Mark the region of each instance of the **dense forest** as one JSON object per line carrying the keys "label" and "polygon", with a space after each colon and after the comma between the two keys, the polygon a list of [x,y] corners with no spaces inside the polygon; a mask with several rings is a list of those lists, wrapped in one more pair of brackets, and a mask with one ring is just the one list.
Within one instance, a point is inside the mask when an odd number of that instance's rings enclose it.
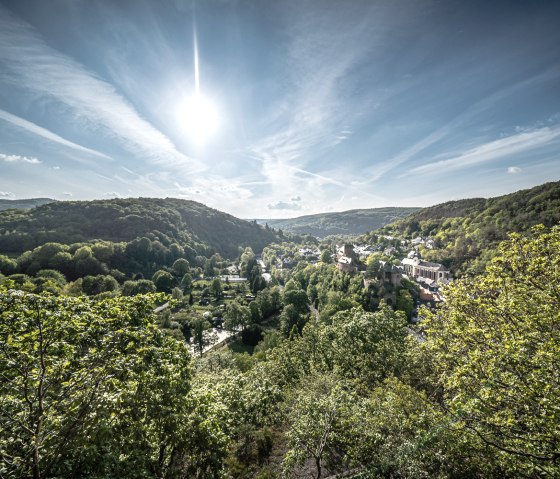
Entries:
{"label": "dense forest", "polygon": [[449,202],[419,210],[404,218],[362,237],[361,241],[370,242],[373,236],[388,235],[409,240],[416,237],[429,238],[434,241],[434,248],[430,249],[420,246],[420,251],[425,259],[438,262],[450,267],[456,275],[467,274],[481,274],[496,251],[497,245],[513,232],[528,233],[533,225],[542,224],[549,227],[560,223],[560,182],[552,182],[529,189],[490,199],[469,199]]}
{"label": "dense forest", "polygon": [[262,224],[267,224],[274,228],[301,234],[308,234],[319,238],[323,238],[330,235],[359,235],[382,227],[398,219],[403,218],[418,210],[419,208],[393,207],[385,208],[360,209],[303,216],[289,219],[268,219],[256,220]]}
{"label": "dense forest", "polygon": [[[362,238],[371,247],[353,275],[338,268],[336,240],[294,237],[253,223],[241,221],[193,202],[149,199],[51,203],[29,211],[10,210],[0,214],[3,240],[11,247],[0,258],[0,478],[65,478],[260,479],[343,476],[351,479],[412,478],[560,477],[560,334],[560,268],[559,183],[552,183],[501,198],[452,202],[423,210]],[[422,300],[421,285],[411,278],[391,276],[414,236],[434,238],[434,249],[416,245],[424,256],[456,253],[445,248],[445,240],[463,233],[480,239],[480,229],[493,224],[497,234],[485,242],[478,264],[462,261],[471,274],[442,287],[443,302]],[[25,243],[14,250],[17,237],[35,242],[30,250]],[[503,230],[517,230],[500,242]]]}
{"label": "dense forest", "polygon": [[[194,280],[202,276],[213,277],[220,274],[228,274],[227,268],[237,261],[245,247],[258,252],[273,241],[300,238],[233,217],[195,202],[173,199],[155,199],[142,198],[81,202],[55,202],[26,211],[11,209],[0,213],[0,282],[6,276],[11,284],[30,292],[49,291],[55,293],[63,291],[72,294],[84,293],[90,295],[123,293],[127,295],[157,291],[171,293],[174,287],[183,290]],[[250,270],[241,272],[247,277],[252,275]]]}
{"label": "dense forest", "polygon": [[240,247],[249,246],[258,251],[279,238],[275,232],[251,222],[244,221],[196,202],[178,199],[137,198],[107,200],[54,202],[26,211],[11,210],[0,213],[0,252],[21,253],[49,242],[69,244],[99,240],[114,242],[128,242],[152,233],[165,245],[176,243],[188,246],[196,250],[203,248],[229,258],[237,257]]}
{"label": "dense forest", "polygon": [[[352,478],[497,477],[560,477],[560,411],[560,339],[559,335],[560,229],[538,227],[527,237],[515,235],[502,246],[483,277],[453,282],[445,291],[446,301],[435,314],[426,310],[423,331],[412,334],[404,315],[381,303],[375,312],[365,312],[359,305],[324,317],[308,315],[301,328],[295,326],[286,334],[269,330],[250,356],[222,348],[194,359],[184,340],[166,332],[152,311],[152,304],[165,298],[144,295],[96,299],[1,289],[0,296],[0,412],[3,426],[0,432],[1,477],[57,478],[62,477],[244,478],[321,477],[344,472]],[[305,309],[305,276],[293,276],[280,296],[284,306]]]}

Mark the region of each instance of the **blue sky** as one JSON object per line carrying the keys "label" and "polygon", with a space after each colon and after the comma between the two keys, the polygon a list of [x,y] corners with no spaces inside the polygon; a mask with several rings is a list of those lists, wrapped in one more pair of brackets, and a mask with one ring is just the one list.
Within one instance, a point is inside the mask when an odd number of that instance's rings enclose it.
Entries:
{"label": "blue sky", "polygon": [[[349,0],[337,1],[161,0],[0,0],[0,198],[52,197],[60,200],[147,196],[187,198],[244,218],[290,217],[313,213],[382,206],[425,206],[453,199],[499,195],[560,178],[560,1]],[[184,102],[196,92],[195,37],[197,41],[200,95],[213,104],[219,121],[213,134],[202,140],[185,119],[192,111]]]}

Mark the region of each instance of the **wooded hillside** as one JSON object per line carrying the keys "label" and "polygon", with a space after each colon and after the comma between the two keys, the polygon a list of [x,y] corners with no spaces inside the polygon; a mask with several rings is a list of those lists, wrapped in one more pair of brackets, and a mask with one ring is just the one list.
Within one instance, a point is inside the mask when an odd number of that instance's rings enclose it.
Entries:
{"label": "wooded hillside", "polygon": [[7,211],[0,213],[0,252],[20,253],[48,242],[68,244],[90,241],[95,239],[115,242],[128,241],[153,233],[164,243],[178,242],[198,250],[200,246],[205,246],[226,257],[236,257],[239,253],[238,247],[251,246],[256,252],[277,239],[276,233],[259,225],[239,219],[196,202],[178,199],[136,198],[87,201],[54,202],[28,211]]}
{"label": "wooded hillside", "polygon": [[400,218],[404,218],[411,213],[417,211],[419,208],[407,207],[388,207],[384,208],[360,209],[312,215],[308,215],[290,219],[275,219],[257,220],[261,225],[265,223],[272,227],[300,234],[309,234],[321,238],[331,235],[358,235],[384,226]]}
{"label": "wooded hillside", "polygon": [[[448,202],[428,208],[424,208],[375,232],[404,238],[427,237],[434,239],[435,249],[420,248],[425,258],[448,265],[457,274],[483,272],[490,258],[494,256],[499,242],[507,239],[509,233],[528,233],[533,225],[541,224],[550,227],[560,223],[560,181],[548,183],[529,189],[498,197],[487,199],[468,199]],[[366,241],[371,234],[365,237]]]}

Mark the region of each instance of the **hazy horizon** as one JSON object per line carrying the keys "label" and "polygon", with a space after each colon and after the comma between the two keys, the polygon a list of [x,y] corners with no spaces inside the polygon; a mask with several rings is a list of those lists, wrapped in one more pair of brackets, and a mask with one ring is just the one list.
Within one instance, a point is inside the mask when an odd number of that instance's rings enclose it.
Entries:
{"label": "hazy horizon", "polygon": [[291,218],[324,212],[385,207],[428,206],[456,199],[499,196],[560,178],[560,29],[560,3],[551,1],[488,2],[386,1],[291,1],[269,2],[225,0],[156,2],[152,0],[125,2],[71,0],[0,0],[0,198],[104,199],[114,197],[173,197],[193,200],[241,218]]}

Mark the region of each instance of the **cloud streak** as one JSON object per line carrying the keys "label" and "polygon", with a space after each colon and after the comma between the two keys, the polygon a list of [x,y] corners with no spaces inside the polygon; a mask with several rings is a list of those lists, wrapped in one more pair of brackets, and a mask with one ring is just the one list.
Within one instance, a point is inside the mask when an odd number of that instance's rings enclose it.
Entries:
{"label": "cloud streak", "polygon": [[282,19],[286,33],[290,38],[286,60],[290,67],[291,74],[287,79],[289,86],[276,105],[274,118],[268,123],[269,133],[248,148],[250,156],[260,161],[260,173],[272,187],[271,196],[286,194],[286,188],[292,188],[294,193],[311,181],[314,197],[320,194],[317,188],[329,185],[344,186],[344,182],[317,168],[317,157],[351,136],[348,124],[348,111],[354,122],[367,107],[364,103],[358,104],[349,92],[356,78],[351,75],[352,68],[362,60],[370,47],[365,41],[358,45],[344,33],[351,30],[358,36],[369,38],[373,29],[369,28],[367,19],[350,8],[342,17],[334,14],[333,5],[326,4],[323,10],[314,9],[303,3],[293,11],[286,12],[287,17]]}
{"label": "cloud streak", "polygon": [[70,141],[36,124],[7,112],[3,110],[0,110],[0,119],[10,123],[31,133],[39,136],[50,141],[87,154],[106,159],[111,160],[110,157],[98,151],[91,149]]}
{"label": "cloud streak", "polygon": [[501,158],[524,152],[541,147],[560,137],[560,127],[551,128],[549,127],[544,127],[535,130],[523,132],[510,136],[489,142],[471,149],[459,155],[449,159],[437,161],[416,167],[410,170],[405,176],[412,174],[435,174],[446,173],[457,170],[467,168],[474,165],[485,163]]}
{"label": "cloud streak", "polygon": [[76,117],[84,120],[107,135],[116,139],[129,151],[157,164],[170,165],[188,170],[201,169],[201,163],[180,153],[169,139],[138,114],[132,105],[115,91],[114,87],[101,79],[77,62],[46,45],[32,27],[0,7],[0,60],[5,70],[10,72],[19,86],[52,99],[53,98],[70,108]]}

